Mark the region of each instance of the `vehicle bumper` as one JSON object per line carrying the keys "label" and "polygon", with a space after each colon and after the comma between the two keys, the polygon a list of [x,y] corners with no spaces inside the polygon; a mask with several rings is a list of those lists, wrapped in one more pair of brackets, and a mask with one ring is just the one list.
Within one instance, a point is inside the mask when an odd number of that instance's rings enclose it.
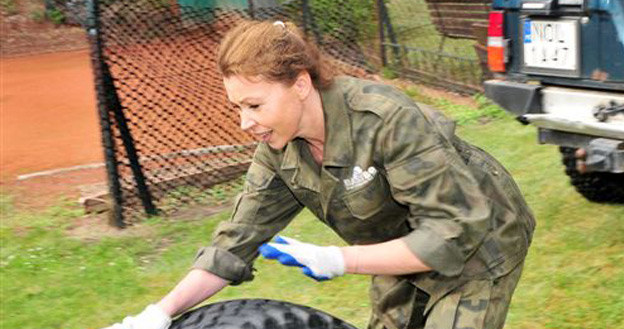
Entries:
{"label": "vehicle bumper", "polygon": [[541,86],[502,80],[489,80],[484,83],[485,95],[510,113],[520,116],[529,113],[540,113],[541,105],[541,94],[540,92]]}
{"label": "vehicle bumper", "polygon": [[596,108],[612,103],[619,104],[624,104],[624,93],[599,91],[569,88],[544,86],[499,80],[487,80],[484,85],[486,96],[501,106],[509,112],[515,115],[523,122],[527,122],[541,128],[615,139],[624,140],[624,112],[608,117],[607,121],[601,122],[593,115]]}
{"label": "vehicle bumper", "polygon": [[618,124],[597,122],[588,122],[577,120],[572,120],[552,114],[526,114],[520,117],[521,121],[530,123],[538,127],[548,129],[573,133],[596,136],[614,139],[624,140],[624,122]]}

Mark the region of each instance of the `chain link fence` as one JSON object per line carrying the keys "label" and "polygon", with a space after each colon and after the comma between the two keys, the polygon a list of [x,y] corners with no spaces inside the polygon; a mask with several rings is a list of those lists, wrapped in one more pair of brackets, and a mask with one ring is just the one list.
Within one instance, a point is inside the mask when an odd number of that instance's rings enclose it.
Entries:
{"label": "chain link fence", "polygon": [[215,63],[217,47],[225,33],[244,19],[293,21],[318,45],[339,73],[369,78],[376,74],[404,76],[422,82],[468,92],[479,91],[482,73],[472,38],[471,25],[484,18],[486,5],[468,0],[476,15],[467,15],[460,24],[456,18],[449,21],[435,13],[456,11],[439,7],[444,0],[388,0],[289,0],[219,1],[177,0],[90,0],[84,3],[75,0],[65,3],[65,13],[86,27],[90,41],[109,184],[113,224],[122,227],[138,216],[174,211],[187,203],[208,202],[237,192],[256,145],[251,138],[240,130],[237,111],[228,103]]}
{"label": "chain link fence", "polygon": [[382,42],[385,66],[393,73],[418,82],[463,93],[473,93],[482,91],[481,83],[489,74],[485,66],[486,60],[486,49],[487,17],[491,1],[485,0],[419,0],[415,1],[403,0],[386,1],[385,10],[381,17],[383,29],[380,35]]}

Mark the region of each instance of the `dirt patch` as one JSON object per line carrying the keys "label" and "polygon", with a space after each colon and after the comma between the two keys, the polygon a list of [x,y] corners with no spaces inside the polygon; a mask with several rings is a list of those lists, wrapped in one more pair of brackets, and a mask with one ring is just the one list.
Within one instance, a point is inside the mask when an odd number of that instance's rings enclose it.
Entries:
{"label": "dirt patch", "polygon": [[2,19],[0,23],[0,57],[9,57],[84,49],[88,47],[85,30],[77,26],[58,25],[46,20],[43,1],[14,0],[3,1],[2,14]]}
{"label": "dirt patch", "polygon": [[449,101],[454,104],[462,105],[473,108],[478,108],[479,105],[472,97],[454,92],[446,90],[439,88],[432,87],[414,83],[410,81],[401,79],[396,79],[392,80],[384,80],[384,82],[391,84],[400,88],[404,90],[411,88],[415,88],[419,93],[426,97],[437,99],[445,99]]}
{"label": "dirt patch", "polygon": [[50,23],[34,23],[22,17],[8,17],[2,24],[2,33],[0,33],[0,56],[4,58],[46,53],[56,53],[60,52],[80,50],[88,48],[86,34],[83,28],[74,26],[57,26]]}
{"label": "dirt patch", "polygon": [[[110,221],[109,214],[103,213],[104,214],[90,215],[75,219],[65,233],[70,237],[85,241],[98,241],[106,237],[145,237],[154,236],[156,228],[144,223],[133,223],[125,228],[121,229],[111,226]],[[222,205],[208,206],[204,205],[200,206],[191,206],[167,216],[167,221],[185,221],[202,220],[208,217],[227,210],[231,209],[232,203],[220,204]],[[159,243],[158,250],[165,250],[171,241],[164,237]]]}
{"label": "dirt patch", "polygon": [[221,212],[226,211],[231,209],[233,203],[230,201],[222,204],[211,206],[200,205],[187,207],[178,210],[168,215],[168,219],[173,220],[192,220],[196,219],[205,218]]}
{"label": "dirt patch", "polygon": [[473,108],[478,108],[480,104],[471,97],[450,91],[422,85],[418,85],[418,89],[426,96],[433,98],[440,99],[445,99],[449,101],[454,104],[462,105]]}
{"label": "dirt patch", "polygon": [[17,211],[33,211],[43,210],[52,205],[57,204],[61,199],[74,200],[78,203],[79,198],[84,194],[95,189],[106,189],[104,184],[106,177],[104,168],[97,168],[93,169],[81,170],[61,174],[41,176],[23,180],[11,179],[13,180],[6,180],[0,183],[0,189],[3,194],[12,195],[13,205]]}
{"label": "dirt patch", "polygon": [[113,237],[117,238],[122,237],[146,237],[153,236],[156,229],[155,227],[148,225],[137,224],[120,229],[109,224],[109,218],[107,214],[100,214],[98,215],[83,216],[85,217],[75,219],[66,231],[67,236],[78,239],[82,241],[95,242],[107,237]]}

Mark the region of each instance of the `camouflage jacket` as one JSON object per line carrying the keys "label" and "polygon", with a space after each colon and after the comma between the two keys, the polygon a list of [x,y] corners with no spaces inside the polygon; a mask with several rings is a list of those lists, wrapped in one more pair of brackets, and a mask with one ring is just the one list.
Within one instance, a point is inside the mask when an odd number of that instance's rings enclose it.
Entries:
{"label": "camouflage jacket", "polygon": [[[429,307],[439,298],[462,283],[475,278],[496,278],[509,272],[524,259],[531,239],[534,223],[532,214],[511,177],[499,163],[483,151],[464,142],[454,135],[454,124],[436,111],[424,105],[418,104],[395,88],[370,81],[340,76],[329,90],[321,92],[326,130],[323,162],[321,166],[315,163],[305,141],[296,138],[282,150],[274,150],[262,143],[258,146],[247,175],[244,190],[237,198],[231,219],[221,223],[215,234],[212,246],[200,249],[193,267],[205,269],[235,284],[252,279],[252,263],[258,255],[257,248],[284,228],[304,206],[350,244],[372,244],[401,238],[418,257],[434,271],[398,277],[375,275],[371,289],[375,312],[390,314],[393,306],[409,307],[413,288],[417,287],[430,294]],[[406,283],[403,288],[397,289],[397,281]]]}

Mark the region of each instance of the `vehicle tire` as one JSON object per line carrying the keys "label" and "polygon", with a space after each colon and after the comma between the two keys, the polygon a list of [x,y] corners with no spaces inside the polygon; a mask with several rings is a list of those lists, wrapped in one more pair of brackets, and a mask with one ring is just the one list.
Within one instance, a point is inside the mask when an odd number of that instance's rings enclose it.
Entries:
{"label": "vehicle tire", "polygon": [[169,329],[358,329],[345,322],[319,310],[304,306],[281,301],[261,299],[240,299],[210,304],[188,312],[173,321]]}
{"label": "vehicle tire", "polygon": [[582,174],[576,169],[576,159],[574,155],[577,149],[568,147],[560,147],[560,151],[562,155],[562,161],[565,167],[565,173],[570,177],[571,183],[581,195],[582,195],[589,201],[601,203],[615,203],[624,204],[624,174],[611,173],[605,172],[594,172]]}

